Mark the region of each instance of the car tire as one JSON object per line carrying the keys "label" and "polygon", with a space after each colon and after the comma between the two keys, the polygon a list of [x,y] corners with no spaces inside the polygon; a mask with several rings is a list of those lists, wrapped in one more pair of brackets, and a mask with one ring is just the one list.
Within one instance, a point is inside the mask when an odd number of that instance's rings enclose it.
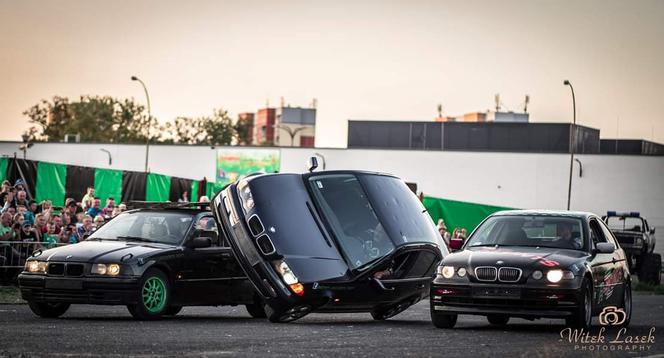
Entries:
{"label": "car tire", "polygon": [[376,309],[370,312],[373,319],[376,320],[385,320],[395,316],[404,311],[418,301],[415,299],[407,299],[393,305]]}
{"label": "car tire", "polygon": [[487,318],[488,322],[492,325],[499,326],[506,326],[509,321],[510,317],[506,315],[503,315],[497,314],[495,315],[488,315]]}
{"label": "car tire", "polygon": [[592,289],[590,280],[586,278],[583,282],[581,289],[581,301],[577,309],[574,310],[571,317],[566,318],[566,326],[573,328],[584,329],[590,329],[592,322]]}
{"label": "car tire", "polygon": [[632,296],[631,283],[627,282],[623,291],[623,296],[621,306],[625,315],[625,320],[619,325],[622,327],[628,327],[631,319],[632,309]]}
{"label": "car tire", "polygon": [[430,315],[432,323],[436,328],[443,329],[450,329],[454,327],[456,323],[458,318],[458,314],[444,314],[436,312],[434,308],[433,303],[431,303],[430,308]]}
{"label": "car tire", "polygon": [[305,305],[297,306],[292,308],[284,309],[275,309],[270,306],[266,304],[264,310],[267,317],[270,322],[277,323],[286,323],[294,321],[303,317],[311,312],[311,306]]}
{"label": "car tire", "polygon": [[55,318],[59,317],[65,313],[69,309],[70,305],[69,303],[58,303],[40,302],[28,301],[29,307],[33,313],[40,317],[45,318]]}
{"label": "car tire", "polygon": [[251,304],[246,304],[245,307],[247,311],[252,318],[266,318],[267,316],[264,307],[264,305],[258,303],[255,303]]}
{"label": "car tire", "polygon": [[154,320],[162,318],[166,313],[169,307],[170,293],[170,287],[168,278],[160,269],[148,269],[139,282],[137,293],[136,304],[126,306],[134,319],[143,320]]}
{"label": "car tire", "polygon": [[180,306],[168,306],[164,311],[163,315],[166,316],[174,316],[178,314],[182,309],[184,307]]}
{"label": "car tire", "polygon": [[640,268],[638,272],[638,276],[639,280],[645,283],[656,285],[659,285],[661,282],[661,268],[662,270],[661,255],[659,254],[643,254],[641,257],[641,263]]}

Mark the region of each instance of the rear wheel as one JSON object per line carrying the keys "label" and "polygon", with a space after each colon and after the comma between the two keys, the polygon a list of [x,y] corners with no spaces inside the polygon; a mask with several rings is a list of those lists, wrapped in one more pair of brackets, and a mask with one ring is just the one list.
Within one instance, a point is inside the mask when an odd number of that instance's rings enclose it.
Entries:
{"label": "rear wheel", "polygon": [[493,325],[502,326],[506,325],[509,321],[510,317],[506,315],[488,315],[487,318],[488,322]]}
{"label": "rear wheel", "polygon": [[251,317],[256,318],[266,318],[267,316],[265,312],[265,310],[262,304],[254,303],[252,304],[246,304],[245,306],[247,311]]}
{"label": "rear wheel", "polygon": [[436,312],[433,303],[431,303],[430,308],[430,313],[432,324],[436,327],[442,329],[450,329],[454,327],[456,323],[458,318],[457,314],[444,314]]}
{"label": "rear wheel", "polygon": [[579,303],[578,308],[573,312],[572,316],[566,319],[566,325],[573,328],[588,329],[592,326],[592,295],[591,284],[589,279],[584,279],[581,290],[581,299]]}
{"label": "rear wheel", "polygon": [[71,305],[67,303],[56,303],[40,302],[28,301],[28,304],[33,313],[43,318],[56,318],[60,316],[66,312]]}
{"label": "rear wheel", "polygon": [[289,309],[285,309],[275,310],[270,305],[265,305],[265,313],[269,321],[275,323],[285,323],[294,321],[303,317],[311,312],[312,307],[307,305],[297,306]]}
{"label": "rear wheel", "polygon": [[137,304],[126,306],[134,318],[141,320],[150,320],[159,319],[164,315],[166,315],[169,308],[168,303],[170,299],[170,289],[167,277],[163,272],[157,269],[149,269],[143,276],[139,285]]}
{"label": "rear wheel", "polygon": [[628,327],[631,319],[632,302],[632,298],[631,283],[626,283],[623,291],[622,308],[624,312],[625,316],[625,320],[620,326],[624,327]]}

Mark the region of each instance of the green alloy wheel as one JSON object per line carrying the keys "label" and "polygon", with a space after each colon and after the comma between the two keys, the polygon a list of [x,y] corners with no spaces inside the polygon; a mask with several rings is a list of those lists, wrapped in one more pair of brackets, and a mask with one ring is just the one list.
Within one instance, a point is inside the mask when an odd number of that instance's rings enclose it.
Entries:
{"label": "green alloy wheel", "polygon": [[137,304],[126,306],[134,318],[142,320],[159,319],[164,315],[168,315],[168,304],[170,297],[168,280],[164,273],[157,269],[150,269],[144,275],[139,285],[140,295]]}

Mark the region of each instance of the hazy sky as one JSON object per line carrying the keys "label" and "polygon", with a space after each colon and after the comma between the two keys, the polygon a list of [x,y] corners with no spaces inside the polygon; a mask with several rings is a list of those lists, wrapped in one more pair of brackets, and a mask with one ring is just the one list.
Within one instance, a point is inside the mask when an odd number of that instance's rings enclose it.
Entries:
{"label": "hazy sky", "polygon": [[568,77],[575,86],[579,124],[600,128],[604,137],[643,138],[664,142],[664,1],[338,1],[52,1],[0,0],[0,140],[17,139],[29,125],[22,112],[43,98],[61,95],[75,98],[83,94],[131,97],[144,102],[143,89],[129,78],[135,73],[147,83],[151,95],[153,112],[162,122],[181,115],[196,116],[210,113],[214,107],[224,107],[234,114],[263,107],[268,99],[275,106],[282,95],[290,105],[308,105],[313,97],[318,99],[317,146],[346,146],[347,119],[386,119],[433,120],[439,102],[448,116],[492,108],[494,93],[500,93],[507,108],[520,111],[525,93],[531,95],[531,121],[560,122],[572,120],[570,92],[561,82]]}

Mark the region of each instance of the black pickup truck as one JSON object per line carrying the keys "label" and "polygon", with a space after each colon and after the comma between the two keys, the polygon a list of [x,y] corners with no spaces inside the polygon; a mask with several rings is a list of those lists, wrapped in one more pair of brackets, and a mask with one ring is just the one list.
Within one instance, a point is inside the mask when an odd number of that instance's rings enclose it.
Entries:
{"label": "black pickup truck", "polygon": [[638,274],[640,280],[655,283],[660,283],[661,259],[661,255],[653,253],[656,241],[655,236],[655,228],[651,227],[646,219],[642,217],[639,212],[622,212],[610,211],[604,216],[604,220],[616,237],[620,245],[626,252],[629,264],[631,269]]}

